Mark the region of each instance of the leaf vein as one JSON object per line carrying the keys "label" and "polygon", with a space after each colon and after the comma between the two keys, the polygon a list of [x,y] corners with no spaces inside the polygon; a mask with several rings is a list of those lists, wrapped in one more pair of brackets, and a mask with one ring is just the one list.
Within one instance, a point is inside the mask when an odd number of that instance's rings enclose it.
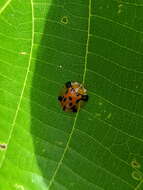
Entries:
{"label": "leaf vein", "polygon": [[[15,113],[14,118],[12,122],[12,124],[10,132],[7,143],[7,145],[9,145],[12,135],[16,122],[17,118],[20,108],[23,96],[27,81],[30,67],[31,63],[32,55],[33,46],[34,38],[34,13],[33,4],[33,0],[31,0],[31,6],[32,16],[31,14],[32,18],[32,35],[31,44],[31,48],[30,52],[29,61],[26,74],[22,88],[20,97],[18,103]],[[5,155],[4,153],[0,164],[0,168],[1,168],[4,162],[8,148],[7,148],[5,152]]]}

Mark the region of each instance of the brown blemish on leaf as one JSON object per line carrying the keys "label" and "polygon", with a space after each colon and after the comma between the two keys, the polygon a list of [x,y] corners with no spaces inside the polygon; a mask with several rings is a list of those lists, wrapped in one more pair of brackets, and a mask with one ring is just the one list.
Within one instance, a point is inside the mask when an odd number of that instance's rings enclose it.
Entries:
{"label": "brown blemish on leaf", "polygon": [[131,161],[131,167],[137,169],[139,169],[141,166],[139,162],[135,159]]}
{"label": "brown blemish on leaf", "polygon": [[139,171],[133,171],[131,175],[133,179],[138,180],[136,181],[141,181],[143,176],[141,175],[143,174]]}
{"label": "brown blemish on leaf", "polygon": [[68,17],[67,16],[63,16],[61,19],[61,23],[66,24],[68,24]]}
{"label": "brown blemish on leaf", "polygon": [[0,143],[0,150],[5,150],[7,148],[7,144]]}

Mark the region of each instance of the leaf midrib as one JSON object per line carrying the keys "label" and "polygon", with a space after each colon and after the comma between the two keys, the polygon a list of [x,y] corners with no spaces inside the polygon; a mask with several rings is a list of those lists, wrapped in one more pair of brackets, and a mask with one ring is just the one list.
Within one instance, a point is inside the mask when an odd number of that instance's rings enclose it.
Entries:
{"label": "leaf midrib", "polygon": [[[72,137],[75,130],[76,123],[78,118],[79,113],[79,109],[78,112],[76,114],[72,128],[71,133],[69,135],[69,139],[68,137],[67,143],[64,150],[60,160],[58,163],[54,173],[52,176],[48,186],[48,190],[49,190],[54,181],[55,178],[61,166],[64,159],[66,153],[69,147],[70,142]],[[84,70],[82,83],[84,84],[87,70],[87,66],[88,50],[89,46],[90,30],[90,24],[91,8],[91,0],[89,0],[89,4],[88,8],[89,12],[88,17],[88,29],[87,34],[86,49],[84,62],[85,62],[84,66]]]}

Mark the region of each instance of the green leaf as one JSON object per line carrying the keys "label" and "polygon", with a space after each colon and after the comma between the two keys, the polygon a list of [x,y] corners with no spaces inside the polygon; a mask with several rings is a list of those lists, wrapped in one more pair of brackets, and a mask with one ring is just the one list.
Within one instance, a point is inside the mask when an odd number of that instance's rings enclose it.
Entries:
{"label": "green leaf", "polygon": [[[143,88],[143,3],[139,0],[62,0],[0,0],[0,7],[0,190],[122,190],[143,190]],[[58,104],[57,97],[64,83],[71,80],[83,83],[88,90],[89,102],[76,114],[63,112]]]}

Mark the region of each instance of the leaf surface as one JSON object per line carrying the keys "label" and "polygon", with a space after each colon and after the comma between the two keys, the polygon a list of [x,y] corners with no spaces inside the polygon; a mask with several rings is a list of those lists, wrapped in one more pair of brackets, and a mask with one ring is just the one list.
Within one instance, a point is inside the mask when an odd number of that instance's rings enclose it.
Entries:
{"label": "leaf surface", "polygon": [[[117,0],[66,0],[62,1],[58,0],[1,0],[0,7],[0,119],[0,190],[88,190],[143,190],[143,184],[143,107],[143,3],[138,0]],[[63,112],[58,104],[57,97],[65,82],[72,80],[84,83],[89,95],[89,102],[75,114]]]}

